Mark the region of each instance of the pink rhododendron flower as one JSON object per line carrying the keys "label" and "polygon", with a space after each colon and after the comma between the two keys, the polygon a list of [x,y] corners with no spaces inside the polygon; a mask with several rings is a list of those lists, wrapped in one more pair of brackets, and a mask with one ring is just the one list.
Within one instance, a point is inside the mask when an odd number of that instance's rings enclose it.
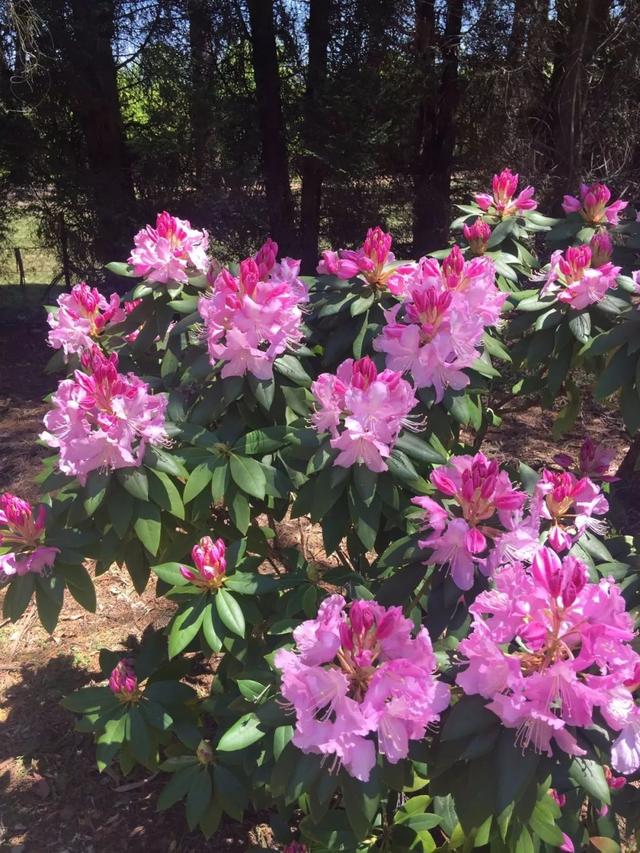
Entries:
{"label": "pink rhododendron flower", "polygon": [[130,658],[123,658],[118,663],[111,673],[108,684],[109,688],[117,697],[122,702],[134,702],[139,698],[138,681],[134,667],[134,661]]}
{"label": "pink rhododendron flower", "polygon": [[[616,450],[595,442],[590,438],[586,436],[580,449],[579,455],[578,468],[580,475],[589,477],[594,480],[598,479],[607,482],[614,482],[617,478],[609,474],[610,467],[616,456]],[[570,468],[575,460],[568,454],[562,453],[554,456],[554,461],[564,468]]]}
{"label": "pink rhododendron flower", "polygon": [[463,225],[463,235],[469,244],[471,252],[476,255],[483,255],[487,248],[487,244],[492,232],[490,226],[479,217],[478,217],[472,225]]}
{"label": "pink rhododendron flower", "polygon": [[612,204],[608,204],[611,198],[611,192],[606,185],[596,182],[591,185],[581,184],[580,189],[580,198],[568,195],[564,196],[562,206],[566,214],[578,212],[586,222],[596,225],[606,223],[616,225],[619,221],[619,214],[627,207],[628,202],[619,199]]}
{"label": "pink rhododendron flower", "polygon": [[118,358],[115,353],[108,357],[95,347],[82,355],[83,371],[77,370],[72,378],[61,381],[52,399],[53,408],[44,417],[45,430],[40,436],[48,446],[59,449],[59,468],[63,473],[77,477],[84,486],[90,471],[140,466],[147,444],[156,445],[166,443],[165,418],[167,399],[165,394],[151,395],[147,384],[134,374],[120,374],[117,369]]}
{"label": "pink rhododendron flower", "polygon": [[332,595],[321,604],[317,618],[302,623],[294,632],[296,651],[278,650],[273,661],[282,674],[282,694],[295,710],[296,725],[293,743],[302,751],[334,756],[333,768],[342,764],[349,774],[366,782],[376,761],[376,750],[394,764],[407,756],[410,740],[422,740],[428,726],[436,721],[449,702],[448,688],[435,680],[436,662],[428,632],[423,627],[412,637],[413,623],[404,617],[400,607],[385,608],[373,601],[356,601],[348,608],[342,595]]}
{"label": "pink rhododendron flower", "polygon": [[447,511],[430,498],[414,497],[411,502],[425,510],[424,527],[433,530],[429,537],[419,542],[420,547],[433,549],[427,563],[449,566],[453,581],[460,589],[467,590],[473,586],[475,567],[487,574],[491,573],[494,564],[486,559],[488,553],[500,539],[504,531],[515,530],[521,519],[521,511],[527,499],[527,494],[514,488],[507,473],[500,470],[496,461],[490,460],[481,452],[474,456],[462,455],[453,457],[448,465],[435,468],[431,475],[431,482],[450,502]]}
{"label": "pink rhododendron flower", "polygon": [[387,366],[393,370],[410,373],[417,388],[434,387],[437,402],[441,400],[447,386],[459,391],[471,381],[464,371],[481,355],[479,350],[486,327],[497,324],[506,296],[495,286],[495,269],[491,260],[479,257],[466,262],[458,246],[454,246],[441,265],[433,258],[423,258],[407,282],[404,301],[385,312],[386,323],[381,334],[374,342],[374,349],[385,353]]}
{"label": "pink rhododendron flower", "polygon": [[318,274],[333,275],[344,280],[358,276],[374,288],[382,290],[386,289],[395,294],[403,294],[405,287],[405,278],[412,270],[415,264],[397,262],[391,250],[392,234],[384,232],[378,227],[368,229],[363,246],[355,251],[342,249],[338,251],[324,251],[317,269]]}
{"label": "pink rhododendron flower", "polygon": [[340,451],[333,464],[346,468],[359,463],[378,473],[388,469],[384,461],[390,454],[402,427],[411,427],[407,417],[417,402],[412,386],[397,372],[388,369],[379,373],[371,359],[367,356],[359,360],[348,359],[339,366],[335,375],[323,373],[312,384],[311,389],[317,408],[311,419],[318,432],[329,432],[331,447]]}
{"label": "pink rhododendron flower", "polygon": [[0,549],[6,552],[0,554],[0,582],[15,576],[21,576],[31,572],[39,574],[53,565],[58,548],[43,545],[45,529],[45,507],[40,505],[36,516],[29,502],[7,492],[0,495]]}
{"label": "pink rhododendron flower", "polygon": [[171,281],[187,283],[189,273],[206,273],[209,265],[207,254],[208,242],[208,232],[192,229],[189,221],[174,217],[165,211],[157,215],[156,228],[148,225],[134,236],[134,247],[128,261],[133,268],[136,275],[143,276],[150,282],[167,283]]}
{"label": "pink rhododendron flower", "polygon": [[225,268],[216,276],[211,294],[200,298],[198,308],[204,322],[204,333],[212,365],[221,360],[225,362],[221,377],[244,375],[247,371],[262,380],[272,378],[274,360],[302,338],[300,305],[308,300],[307,289],[298,277],[300,262],[287,258],[276,264],[277,244],[269,239],[256,255],[241,262],[238,277]]}
{"label": "pink rhododendron flower", "polygon": [[125,309],[120,306],[120,298],[114,293],[107,299],[95,288],[91,288],[83,282],[74,286],[70,293],[61,295],[58,299],[59,310],[49,313],[47,319],[50,329],[48,336],[48,344],[55,349],[62,348],[66,356],[72,353],[81,353],[85,350],[91,348],[106,326],[122,322],[126,318]]}
{"label": "pink rhododendron flower", "polygon": [[226,546],[221,537],[214,541],[207,536],[200,539],[199,543],[192,548],[192,557],[196,570],[186,566],[181,566],[180,571],[183,576],[194,585],[208,589],[220,587],[225,577],[226,569],[226,561],[225,556]]}
{"label": "pink rhododendron flower", "polygon": [[[597,267],[593,267],[591,247],[585,245],[569,247],[563,252],[557,249],[551,256],[550,265],[545,284],[541,291],[541,296],[552,295],[560,302],[564,302],[574,309],[579,310],[600,301],[608,290],[616,286],[616,278],[621,268],[607,262]],[[602,259],[599,253],[598,262]]]}
{"label": "pink rhododendron flower", "polygon": [[587,529],[600,534],[605,531],[604,522],[593,516],[604,515],[608,510],[608,503],[599,486],[587,477],[578,478],[569,472],[559,473],[544,469],[536,486],[532,503],[536,515],[549,522],[548,541],[556,550],[569,549]]}
{"label": "pink rhododendron flower", "polygon": [[492,185],[492,194],[480,193],[474,195],[474,199],[482,210],[502,218],[519,214],[537,208],[537,203],[533,197],[535,190],[531,185],[526,187],[516,196],[520,175],[512,173],[509,169],[504,169],[501,173],[493,176]]}
{"label": "pink rhododendron flower", "polygon": [[535,556],[530,573],[518,562],[504,568],[494,576],[495,589],[480,594],[470,608],[473,619],[472,632],[459,646],[468,666],[457,676],[457,684],[468,694],[478,694],[489,700],[487,705],[507,727],[516,729],[516,744],[553,755],[552,740],[558,748],[572,755],[584,754],[572,729],[591,727],[597,708],[613,730],[621,732],[613,764],[633,765],[640,742],[640,726],[633,732],[635,705],[623,682],[632,673],[640,658],[630,645],[634,637],[633,621],[626,611],[620,588],[609,578],[590,584],[586,566],[569,555],[562,560],[554,551],[542,547]]}

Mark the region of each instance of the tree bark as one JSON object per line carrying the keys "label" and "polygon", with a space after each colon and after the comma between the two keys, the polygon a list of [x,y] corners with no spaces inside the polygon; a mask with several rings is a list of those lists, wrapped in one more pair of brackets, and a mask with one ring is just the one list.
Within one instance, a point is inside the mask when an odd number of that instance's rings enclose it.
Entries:
{"label": "tree bark", "polygon": [[90,183],[99,230],[95,242],[96,253],[101,260],[106,261],[124,257],[130,247],[135,200],[130,163],[126,146],[118,95],[116,68],[111,46],[114,33],[114,0],[72,0],[71,7],[73,38],[68,44],[66,63],[69,75],[68,83],[74,99],[74,108],[85,139]]}
{"label": "tree bark", "polygon": [[187,0],[187,11],[189,32],[191,80],[190,124],[191,128],[191,149],[193,161],[193,171],[195,187],[199,190],[208,183],[214,171],[212,144],[212,112],[210,104],[210,98],[212,83],[213,47],[212,10],[210,0]]}
{"label": "tree bark", "polygon": [[294,222],[294,207],[289,178],[288,155],[282,105],[273,13],[273,0],[248,0],[250,18],[252,51],[257,103],[261,134],[263,171],[271,236],[279,244],[282,254],[294,253],[296,249]]}
{"label": "tree bark", "polygon": [[322,186],[325,171],[324,152],[325,131],[322,119],[322,92],[326,78],[327,64],[327,51],[329,40],[329,20],[331,0],[310,0],[310,8],[308,32],[309,57],[308,61],[303,132],[303,143],[304,151],[301,173],[302,180],[300,218],[300,244],[303,273],[310,274],[315,272],[318,256]]}
{"label": "tree bark", "polygon": [[[459,98],[458,52],[460,42],[464,0],[449,0],[444,33],[440,41],[441,66],[435,103],[431,108],[428,76],[422,80],[426,95],[426,103],[421,104],[422,117],[418,119],[422,127],[418,142],[413,217],[413,237],[414,253],[421,254],[443,246],[446,242],[450,212],[450,189],[456,131],[455,116]],[[433,12],[434,3],[420,0],[416,5],[416,35],[423,39],[423,44],[418,46],[419,71],[429,70],[428,64],[420,53],[429,52],[429,38],[434,39],[435,27]]]}

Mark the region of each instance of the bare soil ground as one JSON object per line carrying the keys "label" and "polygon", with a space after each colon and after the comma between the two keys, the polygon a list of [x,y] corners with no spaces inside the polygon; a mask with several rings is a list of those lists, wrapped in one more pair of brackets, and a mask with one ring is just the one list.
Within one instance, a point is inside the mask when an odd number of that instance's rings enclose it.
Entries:
{"label": "bare soil ground", "polygon": [[[111,571],[97,579],[98,608],[95,614],[86,613],[72,599],[67,600],[53,637],[40,627],[33,605],[16,624],[0,624],[0,849],[28,853],[95,853],[122,850],[174,853],[197,851],[241,851],[254,844],[269,844],[268,826],[260,823],[260,816],[245,827],[227,825],[207,844],[197,833],[188,833],[181,804],[159,816],[154,807],[161,780],[135,773],[125,780],[112,770],[98,775],[91,738],[74,732],[72,715],[59,706],[62,696],[98,677],[98,653],[101,647],[116,648],[131,634],[139,635],[150,622],[161,628],[170,618],[171,604],[155,597],[151,587],[139,598],[125,572]],[[9,490],[34,500],[38,493],[33,481],[39,459],[47,452],[35,443],[46,407],[41,398],[55,387],[55,380],[42,372],[49,353],[45,344],[46,326],[41,311],[4,309],[0,303],[0,491]],[[548,461],[560,450],[577,454],[585,430],[593,438],[618,447],[620,460],[628,447],[620,423],[604,409],[591,408],[585,422],[559,444],[551,439],[552,414],[536,408],[510,415],[500,430],[490,432],[483,449],[503,460],[524,460],[534,468]],[[309,556],[320,557],[318,541],[311,531],[304,531],[303,544]],[[280,532],[285,541],[301,541],[301,528],[294,521]],[[207,682],[206,666],[200,683]]]}

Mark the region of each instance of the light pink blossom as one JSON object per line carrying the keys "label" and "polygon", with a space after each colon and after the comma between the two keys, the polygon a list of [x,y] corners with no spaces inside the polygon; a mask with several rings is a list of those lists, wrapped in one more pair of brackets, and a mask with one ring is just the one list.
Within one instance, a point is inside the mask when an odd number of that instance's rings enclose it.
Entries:
{"label": "light pink blossom", "polygon": [[108,300],[95,288],[91,288],[83,282],[74,286],[69,294],[61,294],[58,300],[58,309],[48,314],[47,320],[50,327],[48,342],[53,349],[63,349],[65,356],[74,353],[79,354],[93,346],[96,340],[107,326],[122,322],[126,318],[125,309],[120,306],[120,298],[113,292]]}
{"label": "light pink blossom", "polygon": [[207,254],[208,242],[208,231],[193,229],[189,221],[176,218],[165,211],[157,215],[156,226],[148,225],[134,236],[134,247],[129,258],[129,263],[133,268],[136,275],[145,277],[148,281],[161,283],[176,282],[187,283],[189,274],[206,273],[209,265]]}
{"label": "light pink blossom", "polygon": [[493,176],[492,185],[492,194],[480,193],[474,195],[475,201],[482,210],[502,219],[511,216],[520,214],[526,211],[537,209],[537,203],[533,197],[535,190],[532,186],[527,186],[516,196],[520,175],[512,173],[509,169],[504,169],[501,173]]}
{"label": "light pink blossom", "polygon": [[356,601],[348,608],[342,595],[332,595],[321,604],[317,619],[304,622],[294,632],[297,651],[280,649],[273,659],[282,676],[282,694],[295,710],[296,724],[293,742],[302,751],[334,756],[333,769],[342,765],[349,774],[366,782],[379,752],[393,765],[408,755],[410,741],[423,739],[428,726],[436,723],[449,701],[448,688],[435,680],[436,661],[428,633],[424,627],[413,637],[413,623],[404,617],[399,607],[385,608],[373,601]]}
{"label": "light pink blossom", "polygon": [[214,541],[208,536],[204,536],[192,549],[192,557],[195,569],[187,566],[180,566],[180,571],[183,577],[195,585],[207,589],[214,589],[220,587],[225,578],[226,570],[226,561],[225,557],[226,547],[225,542],[220,537]]}
{"label": "light pink blossom", "polygon": [[36,515],[29,502],[7,492],[0,495],[0,549],[5,552],[0,554],[0,581],[31,573],[41,574],[52,566],[59,548],[43,545],[46,515],[44,506],[40,506]]}
{"label": "light pink blossom", "polygon": [[[564,252],[557,250],[552,254],[545,284],[541,291],[541,296],[553,295],[557,301],[565,303],[575,310],[580,310],[600,301],[608,290],[616,286],[616,278],[621,268],[607,262],[595,268],[592,263],[592,252],[590,246],[582,245],[575,247],[568,247]],[[599,263],[602,255],[598,255]]]}
{"label": "light pink blossom", "polygon": [[392,237],[390,233],[383,232],[380,226],[368,229],[363,246],[355,251],[342,249],[338,251],[324,251],[317,269],[318,274],[332,275],[342,279],[348,279],[358,276],[372,287],[381,290],[387,289],[398,296],[404,292],[406,275],[410,274],[415,264],[397,262],[394,255],[391,251]]}
{"label": "light pink blossom", "polygon": [[388,469],[384,461],[390,454],[402,427],[409,427],[408,415],[417,403],[412,386],[397,372],[388,369],[379,373],[371,359],[367,356],[359,360],[348,359],[339,366],[335,375],[322,373],[310,387],[317,407],[310,420],[318,432],[329,431],[331,447],[340,451],[334,461],[335,466],[348,467],[360,463],[372,470],[380,472]]}
{"label": "light pink blossom", "polygon": [[632,618],[626,613],[621,591],[611,578],[590,584],[586,567],[571,556],[562,559],[553,551],[542,547],[534,559],[530,573],[518,562],[505,567],[494,576],[495,589],[480,594],[470,608],[473,619],[471,634],[459,644],[466,666],[456,680],[465,693],[482,695],[505,726],[516,729],[516,744],[552,755],[554,746],[573,755],[584,755],[573,730],[592,726],[597,708],[614,731],[620,731],[620,750],[613,752],[622,765],[632,766],[640,740],[640,728],[633,732],[635,707],[630,694],[621,684],[632,674],[640,658],[631,645],[634,635]]}
{"label": "light pink blossom", "polygon": [[564,211],[568,214],[576,212],[580,214],[585,221],[591,224],[598,225],[605,223],[616,225],[619,221],[619,215],[629,203],[620,199],[610,204],[611,192],[605,184],[597,182],[590,185],[580,184],[580,198],[568,195],[564,196],[562,206]]}
{"label": "light pink blossom", "polygon": [[61,381],[51,399],[53,407],[44,418],[46,430],[40,436],[47,445],[60,451],[58,467],[63,473],[77,477],[84,486],[90,471],[140,466],[147,444],[158,445],[166,442],[165,417],[167,398],[164,394],[150,395],[149,386],[133,373],[121,374],[117,371],[118,358],[115,353],[108,358],[95,346],[82,355],[83,371],[77,370],[72,378]]}
{"label": "light pink blossom", "polygon": [[594,517],[604,515],[608,510],[608,503],[600,487],[587,477],[578,478],[569,472],[557,473],[544,468],[537,483],[532,501],[533,511],[544,521],[548,522],[548,542],[557,550],[569,549],[587,529],[602,534],[606,529],[603,521]]}
{"label": "light pink blossom", "polygon": [[212,365],[223,360],[222,377],[243,375],[248,372],[262,380],[273,377],[273,361],[302,339],[302,314],[300,306],[308,300],[307,290],[299,277],[299,262],[286,258],[276,264],[277,244],[270,240],[259,251],[256,256],[242,261],[237,277],[225,268],[216,276],[211,294],[200,298],[198,308],[204,322],[204,333]]}

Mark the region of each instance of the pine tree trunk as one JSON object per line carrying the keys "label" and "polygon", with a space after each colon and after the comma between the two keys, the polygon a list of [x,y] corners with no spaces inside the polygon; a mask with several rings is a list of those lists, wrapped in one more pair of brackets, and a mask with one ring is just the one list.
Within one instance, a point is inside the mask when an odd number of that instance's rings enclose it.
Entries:
{"label": "pine tree trunk", "polygon": [[326,76],[327,64],[327,51],[329,40],[329,19],[331,0],[310,0],[308,36],[309,52],[303,133],[304,154],[302,164],[302,177],[300,223],[300,234],[302,269],[307,275],[315,272],[318,256],[322,185],[325,168],[323,157],[324,147],[324,127],[322,119],[322,91]]}
{"label": "pine tree trunk", "polygon": [[213,83],[212,78],[213,50],[212,11],[210,0],[187,0],[187,11],[189,31],[191,75],[191,93],[190,114],[191,146],[195,187],[199,189],[208,184],[215,168],[212,162],[212,114],[210,106],[210,91]]}
{"label": "pine tree trunk", "polygon": [[295,253],[296,249],[294,222],[294,208],[289,179],[288,156],[282,107],[273,13],[273,0],[248,0],[251,30],[252,51],[257,103],[261,131],[263,172],[271,235],[285,255]]}

